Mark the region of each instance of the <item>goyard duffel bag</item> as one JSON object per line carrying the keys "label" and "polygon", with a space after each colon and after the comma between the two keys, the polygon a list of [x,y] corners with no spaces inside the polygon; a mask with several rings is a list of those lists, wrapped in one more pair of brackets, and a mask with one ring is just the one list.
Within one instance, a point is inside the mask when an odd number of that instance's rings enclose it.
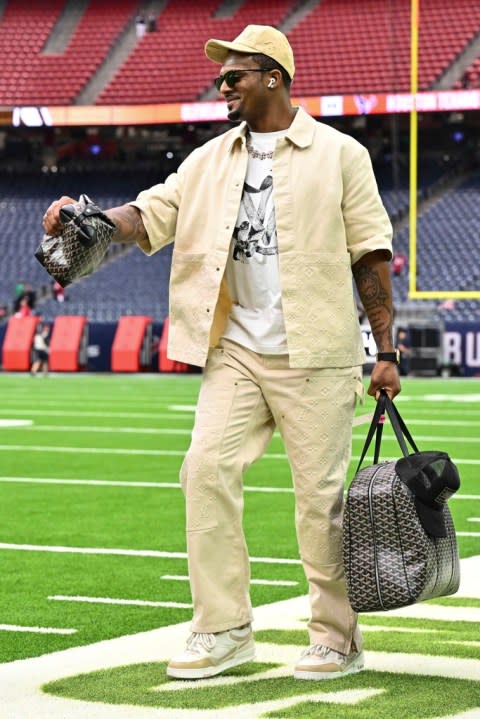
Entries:
{"label": "goyard duffel bag", "polygon": [[[356,612],[364,612],[393,609],[436,597],[455,593],[459,586],[460,577],[459,558],[454,527],[447,500],[460,486],[459,473],[447,453],[440,451],[419,451],[396,407],[382,389],[367,436],[358,467],[347,494],[344,516],[343,553],[348,594],[351,605]],[[385,410],[388,415],[404,457],[398,460],[379,462],[380,449]],[[360,469],[374,433],[376,437],[373,465]],[[414,451],[409,454],[405,437]]]}
{"label": "goyard duffel bag", "polygon": [[108,249],[115,230],[115,224],[83,193],[76,204],[62,206],[60,213],[60,217],[65,226],[60,236],[50,236],[45,234],[34,254],[36,258],[45,268],[50,275],[64,288],[74,281],[91,273],[98,268]]}

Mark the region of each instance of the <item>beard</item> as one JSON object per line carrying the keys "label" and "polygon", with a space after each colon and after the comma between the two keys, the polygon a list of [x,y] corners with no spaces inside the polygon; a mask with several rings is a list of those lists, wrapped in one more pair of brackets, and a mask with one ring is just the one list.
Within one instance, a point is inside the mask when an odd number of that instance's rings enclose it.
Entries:
{"label": "beard", "polygon": [[231,122],[238,122],[242,119],[239,111],[237,110],[233,110],[227,113],[227,119]]}

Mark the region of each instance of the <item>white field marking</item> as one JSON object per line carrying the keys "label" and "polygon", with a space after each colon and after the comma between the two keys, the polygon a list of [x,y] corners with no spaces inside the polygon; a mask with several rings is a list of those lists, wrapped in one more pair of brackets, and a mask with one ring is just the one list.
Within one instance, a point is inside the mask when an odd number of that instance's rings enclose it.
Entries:
{"label": "white field marking", "polygon": [[480,532],[463,532],[459,531],[461,532],[456,532],[456,536],[463,537],[480,537]]}
{"label": "white field marking", "polygon": [[[275,580],[255,579],[251,579],[250,584],[258,585],[275,586],[298,586],[298,581],[282,580]],[[165,580],[178,581],[182,581],[189,582],[189,575],[163,575],[159,578]]]}
{"label": "white field marking", "polygon": [[[167,410],[169,403],[168,401],[141,399],[126,399],[110,395],[105,402],[109,404],[132,405],[134,409],[138,409],[139,406],[151,409],[157,408]],[[88,397],[81,398],[80,395],[72,396],[66,396],[62,395],[61,403],[65,403],[69,406],[92,406],[94,409],[98,402],[98,398],[92,399]],[[5,401],[2,400],[2,404],[7,406],[32,405],[32,397],[28,396],[20,397],[16,395],[9,398],[5,398]],[[49,407],[54,407],[59,406],[61,400],[54,400],[43,397],[38,399],[42,406]]]}
{"label": "white field marking", "polygon": [[[186,559],[188,555],[184,552],[171,552],[155,550],[140,550],[108,548],[93,548],[40,545],[0,543],[0,550],[33,551],[52,553],[64,553],[94,555],[105,555],[128,556],[150,557],[170,559]],[[250,563],[257,563],[287,565],[301,565],[301,559],[265,557],[250,557]]]}
{"label": "white field marking", "polygon": [[360,627],[362,631],[362,634],[370,632],[379,632],[412,633],[414,634],[419,633],[423,634],[426,633],[438,635],[437,634],[445,633],[446,630],[441,630],[421,628],[409,628],[391,625],[381,626],[362,624],[360,619]]}
{"label": "white field marking", "polygon": [[[163,428],[147,428],[108,426],[88,425],[89,426],[77,425],[53,425],[33,424],[33,420],[4,420],[6,423],[4,427],[27,426],[33,431],[75,432],[100,433],[111,433],[115,434],[120,433],[142,434],[165,435],[191,435],[191,429]],[[365,415],[354,418],[353,425],[356,426],[370,422],[373,415]],[[273,436],[277,439],[281,437],[276,431]],[[436,437],[428,438],[419,437],[419,440],[424,439],[437,439]],[[470,441],[477,441],[475,438]],[[359,434],[356,438],[361,438]],[[0,419],[0,427],[2,422]]]}
{"label": "white field marking", "polygon": [[[86,673],[132,664],[164,661],[183,648],[185,636],[190,632],[190,621],[108,640],[103,640],[88,646],[82,646],[0,665],[0,684],[2,688],[2,710],[7,719],[24,719],[28,717],[47,717],[51,719],[116,719],[131,719],[133,713],[136,719],[158,719],[159,711],[163,719],[199,719],[206,716],[206,712],[195,712],[191,710],[123,706],[119,705],[112,706],[62,698],[44,693],[41,687],[49,682]],[[480,663],[476,660],[411,654],[366,652],[367,668],[375,671],[414,674],[435,675],[473,680],[480,678]],[[255,630],[272,629],[305,629],[305,620],[299,619],[308,615],[308,597],[303,596],[255,608]],[[303,647],[257,643],[258,661],[284,664],[285,676],[291,676],[292,668]],[[241,706],[237,705],[215,711],[215,719],[258,719],[257,705]],[[456,607],[449,607],[449,621],[462,619]],[[209,687],[219,682],[230,683],[231,677],[219,677],[208,680]],[[478,719],[478,711],[468,716],[465,712],[454,719]],[[431,615],[432,607],[426,604],[422,607],[425,619]],[[194,686],[201,686],[202,680],[197,680]],[[256,675],[260,680],[267,672]]]}
{"label": "white field marking", "polygon": [[[366,688],[368,689],[341,690],[326,692],[300,694],[276,700],[265,701],[249,704],[240,704],[235,707],[235,714],[231,715],[231,707],[226,711],[222,709],[216,709],[213,715],[208,709],[202,716],[214,716],[219,718],[234,716],[238,719],[251,719],[286,710],[297,705],[302,702],[312,702],[326,704],[355,705],[367,699],[384,693],[385,689]],[[196,714],[190,710],[179,710],[183,713],[172,715],[162,708],[162,717],[174,717],[190,718]],[[249,682],[259,678],[258,676],[254,678],[248,678]],[[283,675],[289,677],[291,671]],[[194,687],[198,687],[197,680]],[[201,717],[202,713],[196,715]]]}
{"label": "white field marking", "polygon": [[[79,403],[83,410],[39,410],[38,405],[34,406],[27,406],[22,409],[18,408],[18,404],[12,401],[12,406],[9,410],[9,413],[17,415],[33,415],[67,417],[87,416],[102,417],[145,418],[183,419],[192,422],[191,412],[174,414],[171,412],[122,412],[91,410],[85,410],[85,403],[82,401]],[[476,418],[480,417],[480,410],[475,410],[467,408],[462,409],[449,408],[448,415],[459,415],[463,418],[469,416]],[[424,414],[431,415],[432,410],[419,407],[414,410],[415,416],[410,417],[406,413],[404,417],[405,421],[409,423],[416,423],[419,414]],[[2,406],[4,407],[8,404],[7,400],[2,399]],[[52,402],[52,406],[58,406],[59,402]],[[407,413],[410,408],[405,408],[402,412]]]}
{"label": "white field marking", "polygon": [[480,517],[471,517],[467,518],[468,523],[469,522],[480,522]]}
{"label": "white field marking", "polygon": [[86,486],[90,485],[95,486],[129,487],[140,488],[181,489],[179,482],[173,483],[167,483],[134,481],[96,480],[73,479],[37,478],[15,477],[0,477],[0,482],[9,483],[47,484],[52,485],[77,485]]}
{"label": "white field marking", "polygon": [[52,446],[32,445],[15,445],[1,444],[0,451],[22,451],[62,453],[74,453],[123,455],[158,456],[184,456],[186,450],[158,450],[113,448]]}
{"label": "white field marking", "polygon": [[135,599],[129,600],[120,598],[100,597],[79,596],[59,595],[48,596],[48,600],[56,601],[75,602],[96,604],[119,605],[151,607],[177,608],[188,609],[192,609],[192,604],[163,601],[156,601]]}
{"label": "white field marking", "polygon": [[[420,619],[420,620],[429,619],[433,621],[445,621],[450,622],[454,616],[458,621],[471,622],[478,624],[480,621],[480,608],[474,607],[468,607],[452,606],[430,603],[428,604],[422,603],[411,605],[388,611],[388,617],[393,618],[398,617]],[[372,612],[367,615],[376,618],[385,617],[385,612]],[[479,665],[479,679],[480,677],[480,663]],[[393,625],[390,629],[394,630]]]}
{"label": "white field marking", "polygon": [[[0,476],[0,483],[28,483],[35,484],[99,486],[125,487],[138,488],[181,489],[179,482],[174,482],[170,483],[166,482],[132,481],[101,480],[79,479],[39,478],[24,477]],[[268,487],[244,485],[244,492],[263,493],[288,493],[293,494],[295,490],[291,487]],[[458,500],[480,500],[480,495],[464,494],[455,493],[450,499]]]}
{"label": "white field marking", "polygon": [[[415,406],[415,408],[406,406],[401,411],[405,414],[404,419],[409,422],[413,421],[420,415],[432,415],[432,408],[426,408],[419,406]],[[480,410],[467,407],[459,409],[453,407],[448,409],[448,416],[454,415],[458,415],[463,418],[470,416],[477,418],[480,416]],[[411,398],[402,398],[414,402],[414,398],[410,397]],[[395,398],[395,402],[402,397],[400,395]],[[409,416],[409,412],[414,412],[414,415]]]}
{"label": "white field marking", "polygon": [[[467,437],[449,434],[451,435],[438,436],[434,435],[415,435],[414,439],[417,442],[425,441],[446,442],[450,443],[453,442],[458,442],[464,444],[472,443],[478,445],[480,444],[478,437]],[[382,441],[389,442],[389,441],[398,443],[396,436],[382,435]],[[365,436],[361,434],[352,435],[352,439],[365,441]]]}
{"label": "white field marking", "polygon": [[172,419],[191,420],[182,414],[143,412],[121,412],[73,410],[72,411],[64,410],[38,410],[38,408],[32,408],[20,410],[15,407],[9,411],[14,415],[69,417],[92,417],[115,418],[129,418],[164,419]]}
{"label": "white field marking", "polygon": [[33,420],[13,419],[0,419],[0,428],[23,427],[27,427],[33,424]]}
{"label": "white field marking", "polygon": [[[130,481],[102,480],[74,479],[40,478],[18,477],[0,477],[0,482],[9,483],[26,483],[39,484],[62,485],[104,486],[121,487],[146,488],[175,489],[181,489],[180,482],[174,482],[170,483],[166,482]],[[293,487],[266,487],[244,486],[243,490],[247,492],[268,493],[294,493]]]}
{"label": "white field marking", "polygon": [[395,402],[435,402],[451,402],[480,403],[480,394],[430,394],[414,396],[403,395],[403,393],[395,397]]}
{"label": "white field marking", "polygon": [[447,429],[452,426],[465,427],[475,427],[480,426],[480,421],[470,420],[449,420],[419,419],[412,418],[408,420],[408,424],[416,425],[429,426],[441,426],[447,428]]}
{"label": "white field marking", "polygon": [[78,629],[56,628],[42,627],[24,626],[4,624],[0,624],[0,631],[4,631],[24,633],[54,634],[57,635],[69,635],[77,633]]}
{"label": "white field marking", "polygon": [[[120,433],[135,434],[158,435],[191,435],[191,429],[119,427],[91,425],[86,426],[80,425],[68,425],[70,426],[33,424],[33,420],[0,420],[0,426],[5,428],[28,427],[30,431],[51,431],[57,433],[61,432],[88,433],[103,433],[116,434]],[[447,440],[450,442],[458,442],[464,444],[469,443],[478,444],[478,437],[451,436],[419,435],[414,438],[418,441],[432,441],[439,442]],[[373,415],[363,415],[353,419],[353,426],[357,426],[368,423],[371,421]],[[353,434],[351,439],[364,441],[364,435],[357,434]],[[390,441],[397,442],[396,438],[392,436],[384,436],[383,441]],[[279,439],[279,435],[275,433],[273,437]]]}
{"label": "white field marking", "polygon": [[[15,405],[10,411],[12,414],[44,416],[67,417],[80,417],[124,418],[167,419],[173,419],[191,422],[192,418],[184,414],[180,414],[156,412],[128,412],[90,411],[85,410],[85,403],[81,402],[82,410],[75,411],[61,410],[38,410],[38,407],[20,410]],[[480,421],[470,420],[456,421],[458,420],[422,420],[415,417],[405,418],[408,424],[446,426],[461,426],[472,427],[480,425]],[[372,420],[373,414],[360,415],[354,418],[353,422],[354,426],[367,423]],[[474,412],[462,411],[459,413],[463,416],[470,414],[479,415],[479,412]],[[2,405],[5,406],[6,402],[2,399]],[[450,414],[454,410],[449,410]]]}
{"label": "white field marking", "polygon": [[70,432],[101,433],[108,433],[115,434],[119,433],[140,434],[163,435],[191,435],[191,429],[152,428],[120,427],[88,425],[90,426],[71,425],[67,426],[53,425],[42,425],[30,423],[32,426],[28,427],[32,431]]}
{"label": "white field marking", "polygon": [[192,404],[173,404],[168,406],[169,410],[182,412],[193,413],[196,411],[196,405]]}
{"label": "white field marking", "polygon": [[[458,592],[455,596],[458,597],[480,599],[480,556],[473,556],[461,560],[460,585]],[[452,611],[456,611],[455,610],[452,606]]]}
{"label": "white field marking", "polygon": [[[0,451],[18,451],[25,452],[30,451],[48,453],[74,453],[123,455],[142,456],[184,456],[187,450],[161,450],[139,449],[106,448],[88,447],[72,447],[60,446],[1,444]],[[456,464],[467,465],[480,465],[480,459],[462,459],[455,457],[453,459]],[[265,459],[286,460],[287,456],[283,453],[267,453],[261,457]],[[351,457],[351,462],[358,461],[361,455],[355,455]],[[397,461],[398,457],[390,457],[383,460]]]}

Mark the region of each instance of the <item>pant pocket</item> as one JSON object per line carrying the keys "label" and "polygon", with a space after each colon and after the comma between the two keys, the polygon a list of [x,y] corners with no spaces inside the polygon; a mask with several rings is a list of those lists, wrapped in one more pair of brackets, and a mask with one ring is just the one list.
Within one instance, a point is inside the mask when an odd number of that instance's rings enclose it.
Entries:
{"label": "pant pocket", "polygon": [[217,475],[213,467],[209,467],[209,463],[196,458],[191,449],[187,454],[182,465],[180,473],[180,480],[186,503],[186,531],[194,531],[211,529],[218,526],[217,507],[217,494],[216,489]]}

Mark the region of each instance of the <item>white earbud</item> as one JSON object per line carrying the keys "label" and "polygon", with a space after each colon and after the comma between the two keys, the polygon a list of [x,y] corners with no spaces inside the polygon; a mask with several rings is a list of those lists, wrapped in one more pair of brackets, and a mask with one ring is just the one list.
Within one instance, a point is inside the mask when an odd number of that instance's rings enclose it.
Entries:
{"label": "white earbud", "polygon": [[275,79],[273,78],[271,78],[268,83],[267,87],[269,88],[273,88],[275,84]]}

